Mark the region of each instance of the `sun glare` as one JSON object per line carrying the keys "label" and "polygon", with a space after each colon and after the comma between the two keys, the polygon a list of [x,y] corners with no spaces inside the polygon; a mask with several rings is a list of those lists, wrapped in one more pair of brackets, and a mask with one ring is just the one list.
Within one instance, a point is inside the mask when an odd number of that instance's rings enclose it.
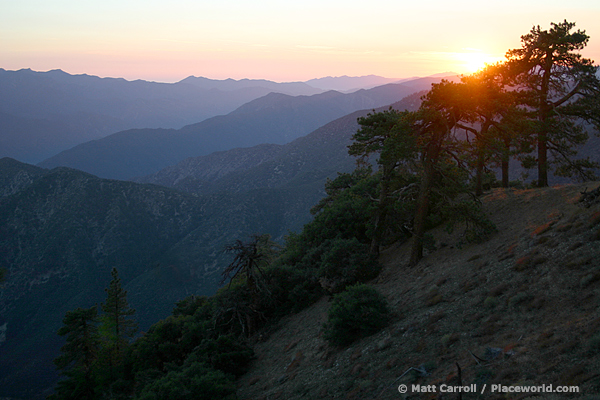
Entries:
{"label": "sun glare", "polygon": [[462,67],[465,71],[469,73],[473,73],[478,71],[482,69],[488,64],[493,64],[501,59],[497,57],[494,57],[489,54],[481,52],[471,52],[467,53],[458,53],[457,58]]}

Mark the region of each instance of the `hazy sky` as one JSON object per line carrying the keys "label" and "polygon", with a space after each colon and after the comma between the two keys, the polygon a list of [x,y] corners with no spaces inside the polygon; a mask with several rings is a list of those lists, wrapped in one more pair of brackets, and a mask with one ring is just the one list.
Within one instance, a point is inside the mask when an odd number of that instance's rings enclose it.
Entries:
{"label": "hazy sky", "polygon": [[373,74],[396,78],[427,75],[449,71],[468,73],[483,61],[502,60],[507,49],[520,47],[520,37],[536,25],[548,30],[551,22],[574,21],[592,37],[583,55],[600,62],[600,0],[443,0],[390,1],[320,0],[285,1],[227,0],[0,0],[0,68],[12,70],[26,68],[42,71],[59,68],[73,74],[86,73],[93,75],[174,82],[191,75],[220,79],[261,78],[279,81],[297,81],[326,76],[356,76]]}

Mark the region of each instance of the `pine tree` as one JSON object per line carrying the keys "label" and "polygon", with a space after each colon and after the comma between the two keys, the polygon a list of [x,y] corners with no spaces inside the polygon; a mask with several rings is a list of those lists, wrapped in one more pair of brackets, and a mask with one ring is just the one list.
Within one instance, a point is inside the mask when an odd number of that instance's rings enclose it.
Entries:
{"label": "pine tree", "polygon": [[108,368],[108,377],[113,380],[116,376],[115,368],[121,363],[123,356],[123,352],[137,331],[138,327],[136,321],[130,318],[135,314],[135,310],[130,307],[127,300],[127,292],[122,287],[117,269],[113,268],[111,272],[112,279],[106,291],[107,295],[106,302],[100,306],[104,314],[101,319],[101,334],[103,341],[103,360],[104,366]]}
{"label": "pine tree", "polygon": [[85,399],[97,399],[94,371],[99,349],[99,339],[97,323],[97,306],[87,309],[80,308],[67,312],[63,320],[64,326],[59,329],[58,334],[66,337],[66,344],[61,348],[62,354],[54,360],[59,369],[63,370],[63,375],[67,378],[59,382],[55,393],[50,399],[76,400]]}
{"label": "pine tree", "polygon": [[387,216],[393,201],[394,194],[392,190],[393,181],[401,181],[401,175],[406,175],[406,164],[416,157],[415,144],[415,138],[411,131],[412,127],[409,120],[410,111],[399,112],[390,108],[386,111],[369,114],[365,117],[359,118],[358,122],[361,127],[353,137],[353,143],[348,147],[350,155],[357,156],[357,165],[368,165],[370,157],[376,152],[379,156],[377,160],[380,174],[379,194],[373,223],[374,227],[369,251],[373,254],[379,254],[379,247],[385,233]]}
{"label": "pine tree", "polygon": [[502,78],[503,64],[490,65],[478,72],[461,78],[461,83],[453,86],[458,95],[451,101],[458,102],[464,111],[463,120],[457,122],[456,127],[465,130],[466,138],[464,142],[467,158],[474,165],[475,173],[475,192],[478,196],[483,194],[483,176],[486,165],[493,161],[501,166],[501,179],[503,188],[509,186],[509,162],[512,155],[528,152],[528,148],[522,138],[526,135],[528,125],[522,111],[516,106],[515,93],[506,89]]}
{"label": "pine tree", "polygon": [[[591,120],[588,110],[578,106],[582,103],[591,104],[587,101],[594,97],[596,105],[600,96],[600,82],[596,74],[598,67],[593,65],[593,61],[582,57],[579,52],[588,44],[589,37],[583,30],[572,31],[576,24],[565,21],[561,23],[551,23],[551,30],[543,30],[538,26],[531,29],[530,33],[521,37],[522,48],[507,51],[507,63],[506,76],[521,95],[523,104],[531,111],[531,117],[537,124],[535,136],[537,147],[538,186],[548,186],[548,176],[551,162],[559,165],[557,172],[562,175],[570,175],[576,173],[583,178],[593,178],[590,172],[596,165],[588,160],[573,160],[576,147],[586,142],[588,134],[579,122],[581,118]],[[548,158],[548,153],[552,154],[553,158]]]}

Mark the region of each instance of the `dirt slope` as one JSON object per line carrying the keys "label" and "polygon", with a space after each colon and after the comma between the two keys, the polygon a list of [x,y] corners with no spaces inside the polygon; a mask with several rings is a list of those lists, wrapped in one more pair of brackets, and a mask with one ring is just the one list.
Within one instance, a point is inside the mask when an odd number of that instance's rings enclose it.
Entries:
{"label": "dirt slope", "polygon": [[[254,338],[257,357],[250,371],[239,380],[239,399],[457,399],[457,393],[440,393],[440,384],[459,385],[457,364],[461,369],[461,385],[476,384],[479,392],[486,383],[488,391],[483,394],[464,393],[462,399],[523,399],[600,398],[600,359],[600,198],[588,208],[579,202],[582,191],[596,189],[599,182],[530,190],[496,189],[482,197],[483,205],[499,231],[482,244],[460,245],[460,232],[450,236],[441,230],[434,232],[439,248],[425,257],[416,268],[405,268],[409,253],[407,244],[386,249],[380,258],[385,268],[372,285],[387,297],[395,314],[391,324],[381,332],[343,349],[331,348],[322,337],[322,324],[327,319],[328,299],[323,299],[309,308],[280,322],[277,329]],[[553,394],[490,393],[491,384],[514,385],[574,385],[579,387],[579,395]],[[433,393],[399,394],[398,385],[437,385]]]}

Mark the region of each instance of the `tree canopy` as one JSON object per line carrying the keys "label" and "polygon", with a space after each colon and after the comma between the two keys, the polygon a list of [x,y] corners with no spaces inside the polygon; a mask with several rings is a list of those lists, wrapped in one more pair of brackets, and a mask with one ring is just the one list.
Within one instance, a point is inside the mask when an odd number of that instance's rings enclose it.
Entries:
{"label": "tree canopy", "polygon": [[[504,70],[505,78],[520,96],[520,100],[536,123],[534,136],[537,152],[535,159],[538,173],[537,186],[548,186],[548,175],[552,163],[556,166],[555,173],[568,176],[575,174],[584,179],[593,178],[593,169],[598,166],[587,159],[574,159],[577,146],[585,143],[588,137],[587,131],[581,124],[581,120],[598,121],[589,114],[598,114],[598,109],[590,113],[590,106],[597,106],[600,90],[600,82],[596,74],[599,66],[593,66],[593,61],[583,57],[579,52],[588,44],[589,36],[582,30],[574,31],[575,23],[566,21],[551,24],[550,30],[542,30],[539,26],[533,27],[529,33],[521,37],[521,48],[509,50]],[[548,153],[552,153],[552,158],[548,158]]]}

